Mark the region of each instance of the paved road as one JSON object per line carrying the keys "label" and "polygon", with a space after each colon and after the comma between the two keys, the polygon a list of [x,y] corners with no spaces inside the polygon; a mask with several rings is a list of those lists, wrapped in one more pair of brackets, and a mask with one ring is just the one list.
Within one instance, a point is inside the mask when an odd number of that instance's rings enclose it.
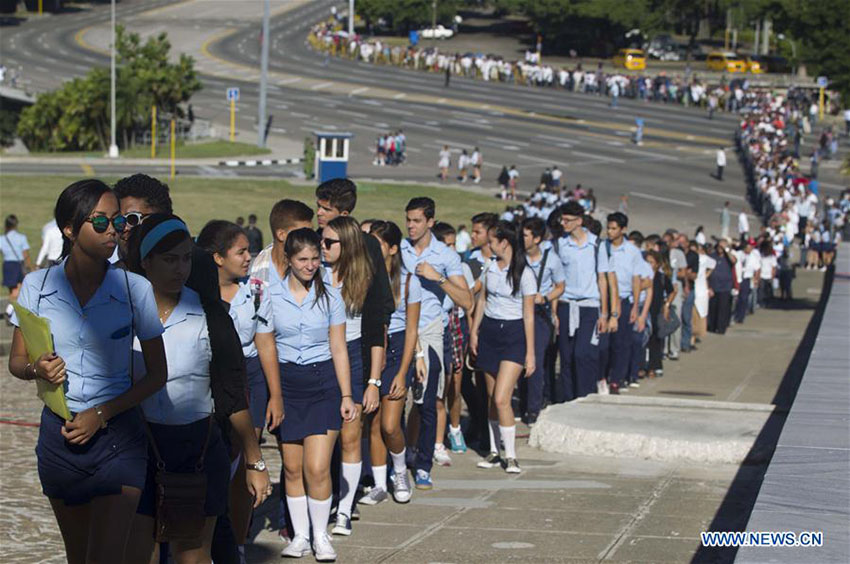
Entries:
{"label": "paved road", "polygon": [[[485,157],[484,184],[491,190],[502,164],[516,164],[522,176],[520,186],[531,189],[545,166],[556,165],[565,170],[567,183],[594,187],[602,207],[615,208],[621,193],[630,194],[632,215],[689,230],[700,224],[714,226],[723,200],[743,205],[742,175],[731,157],[725,183],[711,179],[716,146],[730,144],[736,121],[733,116],[719,115],[712,122],[699,110],[622,99],[618,109],[611,109],[606,98],[454,77],[450,88],[444,88],[442,75],[330,59],[311,51],[304,42],[309,27],[328,14],[329,1],[290,2],[289,10],[272,18],[269,111],[274,117],[271,144],[284,137],[297,142],[315,130],[350,130],[356,134],[350,172],[353,177],[435,181],[437,152],[446,143],[454,149],[480,147]],[[120,4],[118,20],[146,35],[168,30],[176,51],[185,51],[196,57],[205,88],[192,99],[196,115],[223,125],[228,120],[224,92],[228,86],[239,85],[242,91],[237,122],[241,140],[253,140],[256,124],[259,24],[255,14],[236,14],[227,3],[205,2],[201,11],[191,3],[125,1]],[[4,62],[23,65],[35,89],[50,88],[108,60],[100,50],[108,44],[108,8],[100,6],[77,13],[31,21],[4,31],[2,44]],[[409,140],[409,163],[402,167],[375,167],[371,165],[373,141],[378,133],[403,127]],[[638,115],[646,121],[645,145],[639,148],[630,143],[631,126]],[[185,174],[212,174],[209,168],[180,171]],[[274,3],[276,11],[285,3]]]}

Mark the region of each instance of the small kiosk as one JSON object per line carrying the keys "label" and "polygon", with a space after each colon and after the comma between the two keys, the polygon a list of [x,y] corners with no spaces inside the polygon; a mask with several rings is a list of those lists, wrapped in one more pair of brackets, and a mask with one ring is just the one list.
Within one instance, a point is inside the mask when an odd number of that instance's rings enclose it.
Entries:
{"label": "small kiosk", "polygon": [[345,132],[326,132],[316,131],[317,143],[315,166],[315,176],[319,183],[336,178],[347,178],[347,166],[349,158],[349,146],[354,134]]}

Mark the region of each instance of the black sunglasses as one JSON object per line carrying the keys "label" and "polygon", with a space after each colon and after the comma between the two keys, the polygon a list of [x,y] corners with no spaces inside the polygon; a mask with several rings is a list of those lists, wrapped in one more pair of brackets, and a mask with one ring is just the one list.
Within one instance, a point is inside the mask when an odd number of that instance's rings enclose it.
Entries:
{"label": "black sunglasses", "polygon": [[110,223],[112,224],[116,232],[120,233],[124,231],[128,223],[126,216],[120,215],[116,216],[110,220],[107,216],[99,215],[98,216],[88,217],[85,221],[91,223],[95,232],[98,233],[106,233]]}
{"label": "black sunglasses", "polygon": [[326,250],[330,250],[333,245],[340,242],[338,239],[323,238],[322,241],[323,245]]}
{"label": "black sunglasses", "polygon": [[141,224],[145,218],[151,214],[144,214],[140,212],[129,212],[125,214],[127,226],[131,228],[135,227]]}

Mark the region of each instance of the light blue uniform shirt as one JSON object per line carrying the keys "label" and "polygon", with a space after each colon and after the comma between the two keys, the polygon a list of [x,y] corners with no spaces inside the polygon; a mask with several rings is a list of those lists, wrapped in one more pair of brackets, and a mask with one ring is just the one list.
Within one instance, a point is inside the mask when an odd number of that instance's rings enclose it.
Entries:
{"label": "light blue uniform shirt", "polygon": [[[538,293],[544,296],[548,295],[553,289],[554,285],[565,281],[563,266],[559,258],[549,244],[549,251],[546,262]],[[535,279],[535,288],[537,279],[540,274],[540,269],[544,261],[542,256],[538,262],[527,261],[528,266],[532,273]],[[541,243],[541,250],[544,255],[547,249],[543,249]]]}
{"label": "light blue uniform shirt", "polygon": [[229,314],[239,336],[245,358],[252,358],[258,355],[254,339],[259,324],[269,324],[271,305],[267,291],[259,290],[257,295],[253,294],[255,290],[249,283],[239,283],[239,289],[230,303]]}
{"label": "light blue uniform shirt", "polygon": [[30,249],[26,236],[16,230],[13,230],[0,236],[0,252],[3,256],[3,260],[7,262],[20,262],[24,260],[23,252]]}
{"label": "light blue uniform shirt", "polygon": [[536,283],[532,270],[528,267],[524,268],[520,281],[520,288],[516,295],[512,294],[513,290],[508,280],[508,273],[509,267],[500,268],[497,261],[491,261],[484,273],[484,284],[486,291],[484,315],[492,319],[508,321],[522,319],[523,315],[523,298],[537,294]]}
{"label": "light blue uniform shirt", "polygon": [[[346,326],[345,328],[346,342],[351,342],[361,338],[362,334],[362,314],[360,313],[352,315],[346,310]],[[323,279],[327,287],[332,285],[332,266],[329,265],[323,268]],[[334,286],[341,294],[342,290],[342,284]]]}
{"label": "light blue uniform shirt", "polygon": [[591,307],[598,307],[600,303],[600,295],[599,291],[597,273],[606,273],[610,271],[608,256],[605,244],[600,244],[598,248],[598,264],[594,254],[598,237],[585,229],[586,237],[584,244],[580,246],[568,235],[562,236],[558,242],[559,254],[563,267],[566,285],[560,300],[565,301],[573,300],[582,302],[580,306]]}
{"label": "light blue uniform shirt", "polygon": [[[642,280],[647,279],[652,280],[654,277],[654,273],[649,263],[645,260],[641,253],[639,260],[637,268],[637,273]],[[645,302],[647,291],[642,289],[639,296],[639,303],[642,304]]]}
{"label": "light blue uniform shirt", "polygon": [[[408,239],[404,239],[401,244],[401,254],[405,272],[411,272],[416,277],[415,270],[417,265],[422,262],[427,262],[442,276],[448,278],[452,276],[462,276],[463,272],[459,255],[453,250],[439,241],[430,233],[431,239],[428,246],[423,251],[421,255],[417,255],[415,249]],[[422,289],[422,295],[419,328],[423,328],[442,316],[442,302],[446,294],[437,281],[431,281],[418,276]]]}
{"label": "light blue uniform shirt", "polygon": [[309,292],[299,305],[289,289],[289,274],[282,280],[271,284],[268,288],[271,305],[271,313],[268,326],[258,325],[257,332],[274,332],[279,361],[304,365],[326,361],[331,359],[329,336],[329,327],[345,324],[346,319],[345,306],[339,291],[329,285],[325,285],[326,297],[316,302],[315,285],[311,284]]}
{"label": "light blue uniform shirt", "polygon": [[610,258],[609,262],[612,270],[616,274],[618,290],[620,299],[629,298],[630,302],[632,301],[632,277],[637,274],[642,260],[641,252],[634,244],[627,240],[624,240],[619,247],[612,244]]}
{"label": "light blue uniform shirt", "polygon": [[[407,273],[402,273],[400,277],[400,293],[399,302],[396,307],[395,311],[391,314],[390,321],[388,328],[388,334],[392,334],[406,330],[406,315],[405,290],[407,277]],[[422,297],[422,288],[417,276],[411,274],[410,279],[410,286],[407,298],[407,303],[421,303]]]}
{"label": "light blue uniform shirt", "polygon": [[[444,327],[448,326],[450,310],[455,306],[454,302],[447,293],[442,303],[443,311],[443,319]],[[462,262],[461,265],[463,272],[464,279],[466,280],[468,287],[472,288],[475,282],[471,269],[468,264]],[[465,316],[465,312],[463,308],[458,308],[458,318],[460,319]]]}
{"label": "light blue uniform shirt", "polygon": [[[164,387],[141,403],[147,421],[167,425],[185,425],[207,417],[214,411],[210,385],[210,364],[212,357],[206,317],[198,295],[194,290],[184,287],[181,292],[180,300],[165,322],[163,339],[168,370],[167,382]],[[137,380],[146,373],[140,345],[137,339],[134,343],[134,376]]]}
{"label": "light blue uniform shirt", "polygon": [[[109,266],[102,283],[83,308],[66,278],[64,260],[60,265],[31,273],[24,278],[18,301],[20,305],[50,321],[55,351],[65,361],[67,376],[64,387],[69,409],[75,414],[109,401],[127,391],[131,384],[129,371],[132,346],[131,333],[143,341],[158,337],[163,333],[151,285],[145,278]],[[131,313],[127,290],[128,283],[135,313]],[[14,325],[20,325],[14,314],[11,320]]]}

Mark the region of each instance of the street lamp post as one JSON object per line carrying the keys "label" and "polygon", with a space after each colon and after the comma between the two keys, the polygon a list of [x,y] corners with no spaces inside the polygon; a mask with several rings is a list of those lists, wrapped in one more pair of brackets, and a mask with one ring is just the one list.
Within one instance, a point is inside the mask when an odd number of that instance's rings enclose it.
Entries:
{"label": "street lamp post", "polygon": [[116,31],[115,0],[111,0],[111,50],[110,48],[111,60],[110,79],[111,85],[110,100],[111,98],[110,108],[111,118],[110,130],[111,140],[109,150],[109,158],[118,158],[119,152],[116,140],[116,44]]}
{"label": "street lamp post", "polygon": [[270,0],[264,0],[264,13],[262,27],[261,62],[260,88],[259,103],[258,130],[258,147],[265,147],[266,143],[265,135],[266,133],[266,113],[267,91],[267,82],[269,51],[269,45],[270,41],[269,32],[270,4]]}
{"label": "street lamp post", "polygon": [[348,23],[348,29],[349,37],[354,34],[355,0],[349,0]]}
{"label": "street lamp post", "polygon": [[790,38],[786,38],[786,37],[783,33],[779,33],[776,37],[780,40],[785,40],[787,39],[791,46],[793,63],[792,66],[792,75],[796,76],[797,72],[796,65],[797,67],[797,61],[796,48],[794,40]]}
{"label": "street lamp post", "polygon": [[433,0],[432,5],[432,40],[436,45],[436,38],[437,40],[436,32],[437,10],[437,0]]}

